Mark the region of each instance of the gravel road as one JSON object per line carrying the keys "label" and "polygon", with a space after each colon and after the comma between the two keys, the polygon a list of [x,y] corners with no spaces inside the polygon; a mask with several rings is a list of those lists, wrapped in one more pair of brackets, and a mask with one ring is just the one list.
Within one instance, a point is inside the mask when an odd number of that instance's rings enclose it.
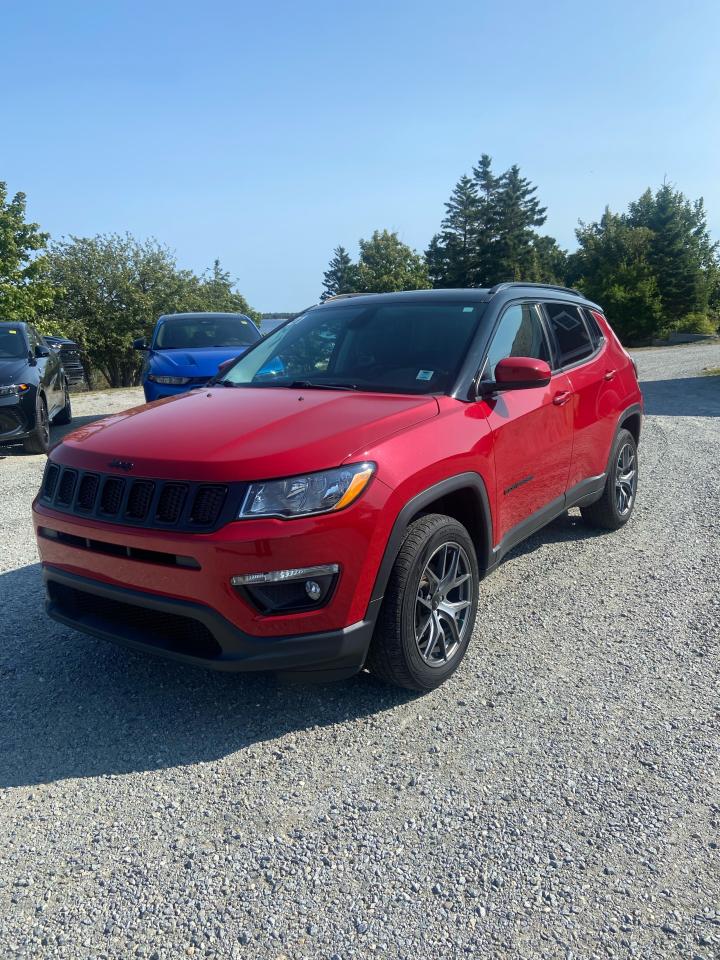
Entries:
{"label": "gravel road", "polygon": [[[720,345],[638,351],[648,413],[641,448],[641,485],[635,517],[620,533],[603,535],[586,530],[572,513],[516,549],[483,587],[480,618],[466,662],[450,683],[424,698],[386,688],[366,675],[328,688],[283,685],[271,677],[208,673],[133,654],[72,632],[45,619],[29,513],[44,458],[9,455],[0,464],[0,956],[79,958],[461,958],[666,958],[714,960],[720,956],[720,692],[717,679],[720,635],[720,378],[698,377],[704,367],[720,367]],[[136,402],[137,391],[78,396],[75,413],[82,419]]]}

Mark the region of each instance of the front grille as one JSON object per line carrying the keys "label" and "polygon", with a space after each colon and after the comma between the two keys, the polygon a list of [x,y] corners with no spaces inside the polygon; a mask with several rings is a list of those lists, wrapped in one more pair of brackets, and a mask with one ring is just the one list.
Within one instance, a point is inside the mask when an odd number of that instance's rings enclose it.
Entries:
{"label": "front grille", "polygon": [[60,471],[60,467],[49,462],[43,483],[42,494],[46,499],[52,499],[55,489]]}
{"label": "front grille", "polygon": [[57,498],[58,503],[64,505],[71,505],[77,478],[77,473],[73,470],[66,469],[63,472],[58,489]]}
{"label": "front grille", "polygon": [[109,515],[113,515],[117,514],[121,506],[125,485],[125,480],[117,477],[108,477],[105,481],[101,496],[100,508],[101,512]]}
{"label": "front grille", "polygon": [[94,627],[112,636],[143,643],[175,652],[206,659],[217,658],[222,651],[212,632],[201,622],[191,617],[157,610],[96,595],[50,580],[48,584],[48,594],[56,611],[81,627]]}
{"label": "front grille", "polygon": [[90,511],[94,506],[99,484],[99,477],[95,474],[84,474],[80,482],[76,504],[76,509],[84,511]]}
{"label": "front grille", "polygon": [[136,520],[144,520],[148,513],[152,500],[154,489],[154,484],[150,481],[140,480],[133,482],[130,491],[126,511],[126,517]]}
{"label": "front grille", "polygon": [[209,526],[215,523],[225,498],[227,491],[226,487],[205,485],[199,488],[195,496],[190,516],[190,522],[197,525]]}
{"label": "front grille", "polygon": [[157,510],[156,519],[164,524],[176,524],[181,514],[187,494],[187,486],[184,484],[172,483],[166,483],[159,498]]}
{"label": "front grille", "polygon": [[148,528],[185,530],[191,532],[209,532],[236,518],[247,489],[247,484],[235,483],[230,485],[125,477],[113,474],[105,475],[92,471],[81,471],[48,461],[40,492],[41,501],[57,510],[88,518],[94,517],[105,523],[114,523]]}

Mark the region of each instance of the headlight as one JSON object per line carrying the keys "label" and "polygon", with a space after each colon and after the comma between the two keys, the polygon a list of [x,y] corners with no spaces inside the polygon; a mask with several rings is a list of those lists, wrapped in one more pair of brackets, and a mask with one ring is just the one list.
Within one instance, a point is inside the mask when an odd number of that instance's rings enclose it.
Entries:
{"label": "headlight", "polygon": [[0,386],[0,397],[17,396],[27,391],[29,388],[28,384],[22,383],[20,384],[13,384],[2,386]]}
{"label": "headlight", "polygon": [[158,384],[173,385],[184,385],[190,382],[190,378],[186,377],[158,376],[149,373],[147,379]]}
{"label": "headlight", "polygon": [[326,471],[293,477],[288,479],[251,483],[239,513],[239,518],[263,517],[290,518],[341,510],[354,502],[366,487],[376,469],[375,464],[364,462]]}

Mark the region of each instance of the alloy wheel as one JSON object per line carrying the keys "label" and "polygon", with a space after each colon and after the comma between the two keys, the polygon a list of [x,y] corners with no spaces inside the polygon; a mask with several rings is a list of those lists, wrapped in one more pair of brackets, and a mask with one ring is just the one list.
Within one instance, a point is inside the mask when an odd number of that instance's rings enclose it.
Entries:
{"label": "alloy wheel", "polygon": [[473,586],[472,569],[467,553],[459,543],[451,541],[440,545],[429,558],[421,576],[417,591],[415,607],[415,641],[419,653],[425,663],[434,667],[444,666],[458,653],[471,626],[470,613],[473,601]]}
{"label": "alloy wheel", "polygon": [[625,443],[618,453],[615,476],[615,499],[618,512],[620,516],[626,516],[632,508],[636,493],[638,476],[636,451],[630,443]]}

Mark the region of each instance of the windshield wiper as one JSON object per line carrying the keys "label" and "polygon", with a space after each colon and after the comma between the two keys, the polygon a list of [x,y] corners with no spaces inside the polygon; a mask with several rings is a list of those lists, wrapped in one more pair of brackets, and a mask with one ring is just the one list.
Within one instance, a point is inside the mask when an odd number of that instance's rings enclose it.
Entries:
{"label": "windshield wiper", "polygon": [[286,385],[289,388],[318,389],[339,390],[351,391],[360,389],[357,384],[347,384],[325,383],[316,382],[308,380],[296,380]]}

